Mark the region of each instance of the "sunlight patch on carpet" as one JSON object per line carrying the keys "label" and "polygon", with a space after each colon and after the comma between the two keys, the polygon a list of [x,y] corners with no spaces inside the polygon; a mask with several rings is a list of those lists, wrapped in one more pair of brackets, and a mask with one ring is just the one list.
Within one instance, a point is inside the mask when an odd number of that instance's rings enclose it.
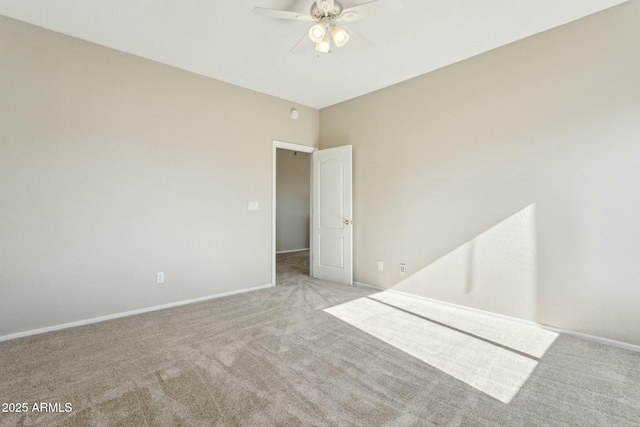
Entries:
{"label": "sunlight patch on carpet", "polygon": [[443,305],[410,296],[387,292],[383,292],[326,309],[325,311],[377,338],[495,398],[504,403],[510,403],[537,365],[538,361],[558,335],[535,327]]}

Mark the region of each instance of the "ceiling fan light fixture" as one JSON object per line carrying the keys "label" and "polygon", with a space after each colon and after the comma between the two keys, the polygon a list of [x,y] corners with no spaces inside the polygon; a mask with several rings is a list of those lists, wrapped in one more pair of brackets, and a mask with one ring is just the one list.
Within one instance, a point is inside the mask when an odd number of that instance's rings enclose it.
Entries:
{"label": "ceiling fan light fixture", "polygon": [[318,22],[318,23],[312,26],[309,31],[309,38],[315,43],[320,43],[325,38],[326,34],[326,27],[323,22]]}
{"label": "ceiling fan light fixture", "polygon": [[327,33],[321,41],[317,43],[315,48],[317,52],[324,53],[329,53],[330,51],[330,39],[328,33]]}
{"label": "ceiling fan light fixture", "polygon": [[331,31],[332,38],[337,47],[341,47],[345,45],[349,40],[349,35],[347,31],[343,28],[338,26],[333,26],[330,31]]}

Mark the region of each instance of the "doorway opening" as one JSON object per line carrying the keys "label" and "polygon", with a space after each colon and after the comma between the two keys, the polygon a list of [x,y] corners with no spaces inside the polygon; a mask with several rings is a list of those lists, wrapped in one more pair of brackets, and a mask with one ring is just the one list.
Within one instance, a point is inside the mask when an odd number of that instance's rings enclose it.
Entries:
{"label": "doorway opening", "polygon": [[310,242],[311,194],[311,154],[317,148],[278,141],[273,141],[273,153],[272,212],[272,283],[277,285],[277,260],[279,256],[285,262],[298,264],[297,268],[306,268],[300,264],[308,262],[308,274],[311,275],[311,263],[312,249]]}

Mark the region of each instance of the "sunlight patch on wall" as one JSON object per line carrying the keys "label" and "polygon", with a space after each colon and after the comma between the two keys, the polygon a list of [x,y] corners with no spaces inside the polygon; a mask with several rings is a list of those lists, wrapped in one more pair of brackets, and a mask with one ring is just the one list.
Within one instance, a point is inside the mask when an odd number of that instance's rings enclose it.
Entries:
{"label": "sunlight patch on wall", "polygon": [[520,318],[535,321],[537,298],[537,244],[535,210],[535,203],[525,208],[439,259],[433,262],[398,284],[393,289],[404,292]]}
{"label": "sunlight patch on wall", "polygon": [[531,326],[440,304],[415,297],[387,291],[329,308],[325,311],[375,337],[505,403],[510,403],[537,365],[539,360],[556,338],[558,334]]}

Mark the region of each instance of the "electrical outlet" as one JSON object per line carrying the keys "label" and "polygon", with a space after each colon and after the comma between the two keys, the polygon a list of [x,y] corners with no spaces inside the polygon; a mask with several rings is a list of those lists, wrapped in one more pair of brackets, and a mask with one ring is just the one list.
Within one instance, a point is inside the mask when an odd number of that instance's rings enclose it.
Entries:
{"label": "electrical outlet", "polygon": [[156,275],[156,280],[158,284],[163,283],[165,279],[164,272],[158,272]]}
{"label": "electrical outlet", "polygon": [[406,274],[406,265],[403,263],[401,263],[400,266],[400,274]]}
{"label": "electrical outlet", "polygon": [[384,261],[378,260],[377,263],[377,269],[381,271],[384,269],[383,262]]}

